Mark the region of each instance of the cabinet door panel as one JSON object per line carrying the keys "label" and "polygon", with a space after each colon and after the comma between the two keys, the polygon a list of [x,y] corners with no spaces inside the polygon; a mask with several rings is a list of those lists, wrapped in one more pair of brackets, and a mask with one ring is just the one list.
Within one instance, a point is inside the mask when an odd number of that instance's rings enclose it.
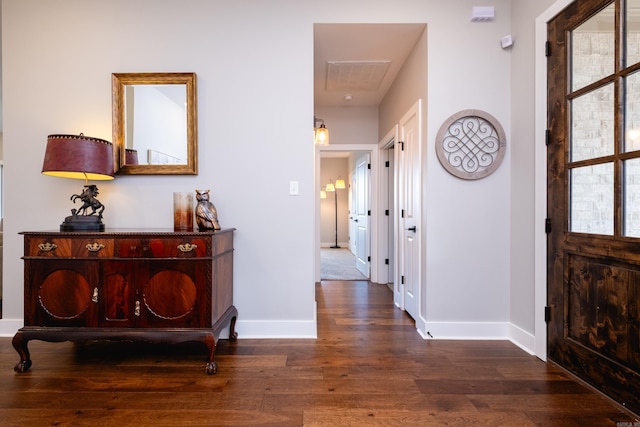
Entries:
{"label": "cabinet door panel", "polygon": [[25,324],[29,325],[50,326],[95,326],[95,318],[96,306],[93,295],[97,292],[96,271],[97,266],[91,263],[80,265],[71,262],[47,260],[38,262],[39,268],[30,277],[28,294],[32,303],[29,307],[29,311],[25,313]]}
{"label": "cabinet door panel", "polygon": [[187,315],[195,309],[197,289],[193,279],[189,275],[177,270],[166,270],[155,273],[149,280],[144,291],[144,300],[147,307],[154,316],[165,319],[175,319]]}
{"label": "cabinet door panel", "polygon": [[92,292],[89,284],[84,276],[73,270],[56,270],[43,279],[39,292],[39,297],[40,303],[44,310],[54,318],[63,319],[71,319],[80,316],[84,313],[91,302]]}
{"label": "cabinet door panel", "polygon": [[103,266],[102,277],[102,285],[100,295],[100,322],[102,326],[121,327],[131,327],[135,325],[134,310],[134,283],[131,282],[134,280],[136,267],[134,263],[115,262],[105,262]]}
{"label": "cabinet door panel", "polygon": [[208,264],[206,261],[167,261],[160,265],[149,264],[147,268],[141,269],[138,276],[140,280],[140,293],[135,297],[140,307],[140,314],[136,324],[141,327],[206,327],[211,325],[206,316],[210,316],[207,301],[210,297],[210,292],[207,292],[205,269]]}

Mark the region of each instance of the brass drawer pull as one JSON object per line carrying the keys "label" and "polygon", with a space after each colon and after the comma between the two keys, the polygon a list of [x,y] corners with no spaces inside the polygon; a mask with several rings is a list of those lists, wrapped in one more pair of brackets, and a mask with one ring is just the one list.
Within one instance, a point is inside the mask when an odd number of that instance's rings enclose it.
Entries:
{"label": "brass drawer pull", "polygon": [[193,244],[193,245],[189,243],[185,243],[185,244],[178,245],[177,248],[182,252],[190,252],[196,249],[197,247],[197,245]]}
{"label": "brass drawer pull", "polygon": [[86,245],[86,249],[91,252],[97,252],[104,248],[104,245],[100,243],[94,242],[96,243],[91,243]]}
{"label": "brass drawer pull", "polygon": [[95,287],[93,292],[92,301],[94,303],[98,303],[98,289],[99,288]]}
{"label": "brass drawer pull", "polygon": [[41,251],[48,252],[52,251],[56,249],[57,249],[57,245],[53,243],[45,242],[47,243],[42,243],[38,245],[38,247]]}
{"label": "brass drawer pull", "polygon": [[137,317],[141,316],[140,315],[140,303],[141,302],[137,301],[135,303],[134,315]]}

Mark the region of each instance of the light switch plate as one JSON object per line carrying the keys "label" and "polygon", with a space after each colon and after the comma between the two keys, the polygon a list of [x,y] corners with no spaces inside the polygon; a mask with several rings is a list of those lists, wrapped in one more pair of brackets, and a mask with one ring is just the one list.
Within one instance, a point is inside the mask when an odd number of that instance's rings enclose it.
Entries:
{"label": "light switch plate", "polygon": [[290,181],[289,192],[290,195],[299,195],[299,185],[298,181]]}

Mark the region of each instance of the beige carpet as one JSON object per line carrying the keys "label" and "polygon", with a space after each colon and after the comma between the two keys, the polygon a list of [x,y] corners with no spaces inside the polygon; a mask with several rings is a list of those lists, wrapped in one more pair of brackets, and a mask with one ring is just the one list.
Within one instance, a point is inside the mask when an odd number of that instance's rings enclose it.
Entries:
{"label": "beige carpet", "polygon": [[356,264],[355,257],[348,249],[344,248],[339,249],[321,248],[321,255],[320,272],[321,280],[367,280],[368,278],[361,274],[355,267]]}

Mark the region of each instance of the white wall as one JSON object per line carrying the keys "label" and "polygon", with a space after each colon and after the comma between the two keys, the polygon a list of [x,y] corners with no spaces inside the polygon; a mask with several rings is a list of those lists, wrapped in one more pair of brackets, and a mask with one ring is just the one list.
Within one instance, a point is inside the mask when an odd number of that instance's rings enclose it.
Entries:
{"label": "white wall", "polygon": [[[419,98],[423,98],[423,219],[421,227],[423,243],[421,297],[418,328],[436,338],[507,337],[509,318],[509,184],[510,177],[509,148],[504,162],[494,174],[481,180],[469,181],[456,178],[446,172],[435,157],[435,137],[442,123],[451,115],[465,109],[480,109],[488,112],[498,119],[507,133],[507,147],[510,143],[510,115],[509,102],[510,56],[500,48],[499,39],[510,30],[510,2],[495,2],[496,21],[488,23],[470,23],[470,4],[447,3],[446,12],[436,20],[428,20],[426,31],[380,108],[380,133],[386,133]],[[457,33],[448,36],[446,43],[441,43],[440,18],[457,29]],[[479,66],[485,61],[491,63],[490,67]]]}
{"label": "white wall", "polygon": [[[56,0],[3,1],[4,128],[7,182],[6,201],[8,205],[5,231],[6,273],[4,319],[22,319],[22,293],[21,230],[56,229],[71,207],[69,198],[83,183],[47,177],[40,174],[46,137],[48,133],[79,133],[111,140],[111,72],[187,71],[198,74],[199,176],[124,176],[100,185],[101,201],[106,205],[105,220],[107,228],[172,227],[172,193],[210,187],[223,227],[236,227],[235,304],[239,310],[238,329],[240,336],[316,336],[313,264],[313,148],[311,137],[313,66],[312,17],[299,2],[230,2],[199,0],[144,0],[138,1]],[[289,196],[289,180],[300,182],[300,196]],[[36,188],[32,203],[25,203],[25,192]]]}
{"label": "white wall", "polygon": [[330,142],[330,146],[336,145],[357,144],[375,144],[378,140],[378,107],[344,106],[336,107],[319,106],[315,108],[315,115],[324,119],[329,132]]}
{"label": "white wall", "polygon": [[[426,316],[433,321],[429,330],[436,338],[473,332],[476,337],[491,336],[510,320],[510,300],[511,190],[511,52],[500,49],[499,39],[511,31],[510,0],[491,1],[496,8],[495,23],[469,23],[474,0],[443,1],[380,0],[373,9],[367,0],[326,0],[319,8],[316,3],[291,0],[225,2],[221,0],[115,0],[108,2],[96,0],[3,0],[4,146],[6,182],[5,235],[5,317],[3,329],[8,335],[22,316],[21,230],[56,229],[70,208],[68,198],[82,183],[42,176],[40,172],[47,133],[79,133],[111,140],[111,72],[192,71],[198,74],[199,176],[125,176],[100,186],[107,227],[171,227],[171,192],[210,188],[223,227],[236,227],[235,303],[239,310],[238,329],[240,336],[315,336],[314,265],[315,186],[311,122],[313,115],[313,23],[427,23],[428,65],[423,82],[430,89],[425,100],[425,176],[426,286]],[[465,108],[481,108],[498,118],[507,132],[508,148],[506,160],[494,175],[476,182],[466,182],[450,176],[439,164],[432,150],[439,125],[450,115]],[[288,196],[289,180],[300,182],[300,196]],[[25,203],[25,191],[37,191],[37,207]],[[316,112],[332,131],[330,118]],[[533,31],[534,15],[524,27]],[[530,285],[518,292],[532,292]]]}

